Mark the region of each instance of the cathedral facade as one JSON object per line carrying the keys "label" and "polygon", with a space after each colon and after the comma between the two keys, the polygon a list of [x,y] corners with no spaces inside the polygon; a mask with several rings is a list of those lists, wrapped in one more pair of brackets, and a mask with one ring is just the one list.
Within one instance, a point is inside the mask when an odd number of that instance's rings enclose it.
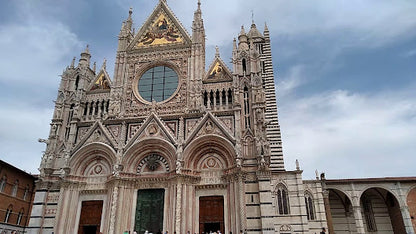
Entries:
{"label": "cathedral facade", "polygon": [[106,233],[145,232],[207,233],[218,230],[225,233],[319,233],[323,227],[328,228],[326,203],[330,203],[324,177],[304,182],[298,165],[295,171],[285,171],[276,101],[270,37],[266,24],[261,34],[254,22],[247,31],[243,28],[233,43],[232,69],[221,59],[218,49],[210,65],[205,68],[205,31],[199,2],[194,14],[192,34],[188,33],[169,8],[165,0],[161,0],[138,32],[134,33],[131,9],[120,30],[113,79],[108,76],[106,62],[98,69],[90,64],[91,56],[87,47],[76,65],[75,58],[62,75],[53,116],[46,150],[42,158],[28,233]]}

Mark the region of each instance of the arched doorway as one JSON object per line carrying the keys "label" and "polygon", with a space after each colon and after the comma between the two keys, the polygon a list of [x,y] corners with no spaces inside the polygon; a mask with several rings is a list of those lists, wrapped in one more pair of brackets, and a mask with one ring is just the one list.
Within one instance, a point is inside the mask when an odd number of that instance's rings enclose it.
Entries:
{"label": "arched doorway", "polygon": [[381,188],[369,188],[360,197],[362,215],[363,219],[364,227],[367,232],[392,233],[398,234],[406,232],[399,204],[395,196],[390,192],[385,189]]}
{"label": "arched doorway", "polygon": [[333,223],[334,232],[338,234],[356,233],[356,227],[354,215],[352,206],[351,202],[349,198],[346,194],[341,191],[334,189],[329,189],[329,197],[330,209]]}

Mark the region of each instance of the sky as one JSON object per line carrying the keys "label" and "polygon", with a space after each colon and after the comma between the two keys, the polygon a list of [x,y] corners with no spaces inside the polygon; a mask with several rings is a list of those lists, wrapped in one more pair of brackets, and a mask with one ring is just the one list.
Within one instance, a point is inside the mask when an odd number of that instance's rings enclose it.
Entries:
{"label": "sky", "polygon": [[[226,63],[231,61],[232,39],[237,37],[242,24],[248,30],[253,19],[262,33],[266,22],[271,34],[273,62],[276,82],[279,119],[282,133],[285,164],[287,170],[295,170],[295,160],[298,159],[305,179],[315,179],[315,170],[326,173],[326,178],[357,178],[401,176],[416,176],[416,0],[321,0],[317,1],[251,0],[200,0],[206,32],[207,67],[213,59],[216,45],[220,48],[221,57]],[[28,172],[36,174],[45,145],[38,142],[38,138],[47,138],[61,73],[76,55],[77,59],[88,43],[92,56],[92,61],[96,61],[98,69],[107,58],[107,69],[112,77],[117,46],[117,37],[123,20],[127,19],[129,7],[133,8],[134,27],[137,33],[159,0],[15,0],[0,2],[0,159]],[[187,30],[191,33],[191,26],[197,0],[167,0],[169,6]]]}

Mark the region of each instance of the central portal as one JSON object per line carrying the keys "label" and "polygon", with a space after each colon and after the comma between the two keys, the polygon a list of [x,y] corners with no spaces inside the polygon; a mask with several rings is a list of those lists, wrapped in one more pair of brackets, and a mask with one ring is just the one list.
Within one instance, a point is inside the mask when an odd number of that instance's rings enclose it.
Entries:
{"label": "central portal", "polygon": [[223,196],[209,196],[205,197],[199,197],[199,231],[202,233],[206,233],[215,232],[219,230],[224,234],[224,200]]}
{"label": "central portal", "polygon": [[151,189],[147,190],[138,190],[136,211],[135,220],[135,230],[139,233],[144,233],[145,231],[149,231],[149,233],[156,233],[163,230],[164,200],[164,189]]}

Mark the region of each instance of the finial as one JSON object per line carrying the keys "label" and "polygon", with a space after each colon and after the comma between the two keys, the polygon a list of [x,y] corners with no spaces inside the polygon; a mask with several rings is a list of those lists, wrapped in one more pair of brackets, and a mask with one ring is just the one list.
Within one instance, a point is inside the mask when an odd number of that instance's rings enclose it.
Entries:
{"label": "finial", "polygon": [[94,62],[93,65],[93,70],[95,74],[96,71],[96,62]]}
{"label": "finial", "polygon": [[270,30],[268,28],[266,21],[265,23],[264,30],[265,32]]}
{"label": "finial", "polygon": [[104,58],[102,66],[102,69],[105,70],[106,68],[106,59]]}
{"label": "finial", "polygon": [[86,48],[84,52],[89,54],[89,45],[87,43]]}
{"label": "finial", "polygon": [[242,25],[241,28],[240,35],[244,35],[245,33],[244,25]]}
{"label": "finial", "polygon": [[299,171],[300,169],[299,161],[296,159],[295,163],[296,165],[296,170]]}
{"label": "finial", "polygon": [[201,2],[202,1],[198,0],[198,10],[200,10]]}
{"label": "finial", "polygon": [[71,64],[71,66],[69,67],[74,68],[75,64],[76,57],[73,57]]}
{"label": "finial", "polygon": [[255,11],[251,10],[252,16],[252,24],[254,24],[254,12]]}
{"label": "finial", "polygon": [[319,180],[319,174],[318,170],[315,170],[315,175],[317,180]]}
{"label": "finial", "polygon": [[220,56],[219,51],[219,47],[217,46],[216,45],[215,50],[216,50],[215,57],[219,57]]}
{"label": "finial", "polygon": [[133,8],[131,6],[129,9],[129,16],[131,16],[133,12]]}

